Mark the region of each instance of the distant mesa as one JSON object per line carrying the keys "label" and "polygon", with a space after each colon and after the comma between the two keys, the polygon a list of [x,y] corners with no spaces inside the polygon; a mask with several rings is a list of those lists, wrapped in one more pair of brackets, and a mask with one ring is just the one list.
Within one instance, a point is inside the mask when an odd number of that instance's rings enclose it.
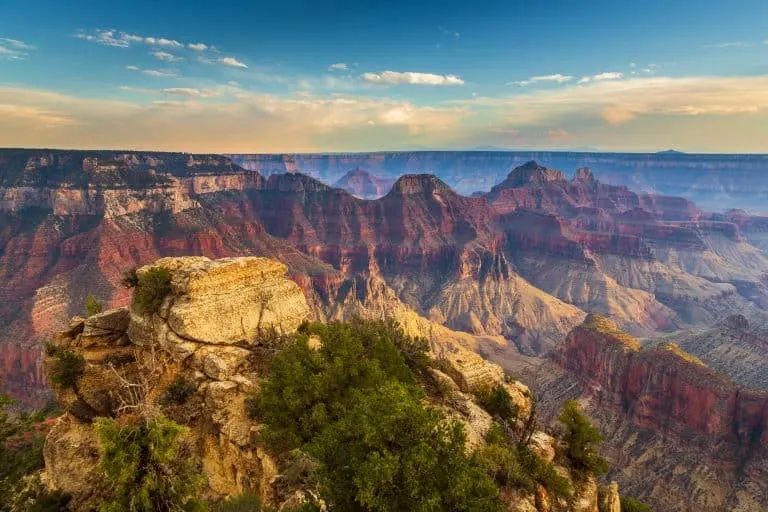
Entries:
{"label": "distant mesa", "polygon": [[560,171],[548,168],[539,164],[535,161],[531,160],[522,165],[515,168],[510,172],[506,179],[501,185],[507,188],[521,187],[531,183],[536,184],[541,184],[559,181],[563,182],[567,181],[565,175]]}
{"label": "distant mesa", "polygon": [[450,187],[436,176],[432,174],[407,174],[400,177],[393,185],[389,195],[409,195],[422,194],[429,195],[442,192],[451,195],[457,195]]}
{"label": "distant mesa", "polygon": [[384,195],[391,187],[393,183],[393,179],[380,178],[371,174],[360,167],[356,167],[337,180],[333,185],[336,188],[340,188],[360,198],[367,199],[375,199]]}
{"label": "distant mesa", "polygon": [[672,149],[668,149],[666,150],[660,151],[655,154],[668,155],[683,155],[687,153]]}

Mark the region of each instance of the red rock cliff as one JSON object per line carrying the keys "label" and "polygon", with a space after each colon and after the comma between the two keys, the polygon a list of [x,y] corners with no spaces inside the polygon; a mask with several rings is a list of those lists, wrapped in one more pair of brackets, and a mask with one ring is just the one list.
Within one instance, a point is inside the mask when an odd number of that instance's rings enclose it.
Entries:
{"label": "red rock cliff", "polygon": [[591,314],[583,324],[572,330],[557,358],[564,368],[579,378],[587,391],[603,405],[612,407],[622,412],[631,423],[663,432],[714,450],[720,448],[746,453],[750,448],[768,443],[768,393],[749,390],[739,387],[726,377],[707,367],[697,359],[671,344],[664,344],[643,351],[636,340],[617,329],[609,320]]}

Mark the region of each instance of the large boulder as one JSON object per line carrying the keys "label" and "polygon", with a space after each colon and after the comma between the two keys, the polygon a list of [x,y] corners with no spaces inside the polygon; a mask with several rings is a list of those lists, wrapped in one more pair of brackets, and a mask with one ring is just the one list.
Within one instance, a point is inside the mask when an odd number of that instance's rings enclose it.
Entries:
{"label": "large boulder", "polygon": [[[164,267],[171,270],[171,291],[160,309],[159,315],[175,335],[184,340],[210,344],[234,344],[254,341],[261,330],[274,328],[280,332],[292,332],[309,316],[309,309],[305,297],[297,284],[286,278],[287,267],[278,261],[259,257],[241,257],[216,260],[200,257],[184,258],[164,258],[138,270],[139,277],[154,267]],[[130,335],[135,344],[148,344],[150,331],[158,334],[156,320],[133,309]]]}

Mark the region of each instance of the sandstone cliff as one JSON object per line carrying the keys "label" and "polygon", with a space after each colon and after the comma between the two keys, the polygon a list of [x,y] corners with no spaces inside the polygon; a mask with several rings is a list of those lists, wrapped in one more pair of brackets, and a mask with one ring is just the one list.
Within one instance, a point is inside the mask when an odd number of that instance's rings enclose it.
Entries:
{"label": "sandstone cliff", "polygon": [[[100,491],[96,433],[89,423],[97,416],[119,416],[131,414],[138,401],[157,402],[163,389],[179,374],[195,385],[194,397],[183,407],[166,406],[166,414],[189,426],[212,493],[216,495],[231,495],[243,492],[248,487],[269,496],[270,479],[275,476],[274,462],[251,439],[255,432],[246,415],[244,404],[246,393],[255,387],[264,361],[258,361],[258,354],[268,349],[257,342],[257,330],[274,328],[290,333],[308,316],[309,310],[303,295],[296,284],[285,278],[286,267],[278,262],[262,258],[223,259],[214,261],[201,257],[160,259],[156,265],[172,270],[171,289],[157,313],[145,314],[136,309],[117,309],[84,319],[76,319],[55,341],[55,350],[71,350],[82,355],[86,362],[85,372],[75,387],[57,390],[58,398],[66,412],[49,434],[45,447],[46,479],[49,486],[73,496],[75,508],[82,507]],[[126,383],[137,386],[141,396],[130,393]],[[142,267],[140,274],[154,267]]]}
{"label": "sandstone cliff", "polygon": [[534,361],[516,366],[519,375],[530,383],[539,400],[542,417],[552,420],[564,399],[579,398],[600,425],[605,439],[603,452],[615,468],[609,473],[627,494],[640,497],[654,506],[654,510],[685,511],[761,511],[768,507],[768,393],[741,387],[669,341],[644,349],[637,339],[620,330],[607,319],[592,315],[568,335],[565,345],[555,353],[554,364]]}

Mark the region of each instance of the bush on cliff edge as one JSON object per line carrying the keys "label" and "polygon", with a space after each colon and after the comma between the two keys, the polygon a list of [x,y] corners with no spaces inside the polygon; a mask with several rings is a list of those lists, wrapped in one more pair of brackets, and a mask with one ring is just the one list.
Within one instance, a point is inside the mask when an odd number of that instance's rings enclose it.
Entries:
{"label": "bush on cliff edge", "polygon": [[170,270],[164,267],[152,267],[138,277],[138,282],[135,288],[133,300],[135,306],[142,314],[151,314],[157,312],[164,299],[171,292],[171,274]]}
{"label": "bush on cliff edge", "polygon": [[[418,511],[499,511],[503,509],[495,483],[474,460],[465,455],[465,433],[461,424],[448,422],[440,412],[423,404],[423,391],[416,383],[412,368],[418,369],[423,363],[417,341],[406,337],[394,324],[382,322],[357,322],[352,324],[304,325],[295,342],[275,357],[269,378],[264,382],[259,400],[258,414],[267,427],[266,438],[274,450],[283,451],[299,448],[319,461],[320,493],[332,509],[340,512],[409,510]],[[323,344],[315,351],[308,344],[308,335],[319,335]],[[406,358],[400,348],[406,348]]]}
{"label": "bush on cliff edge", "polygon": [[149,418],[140,418],[137,424],[122,424],[112,418],[100,418],[94,423],[98,434],[101,453],[101,465],[110,486],[110,496],[101,503],[101,512],[152,512],[204,510],[204,505],[197,499],[197,493],[203,487],[205,480],[192,453],[192,448],[184,440],[185,428],[160,415]]}
{"label": "bush on cliff edge", "polygon": [[567,455],[573,466],[578,471],[598,474],[607,472],[609,468],[606,460],[599,456],[598,450],[603,438],[599,430],[582,411],[578,403],[574,400],[567,400],[564,405],[557,419],[566,427],[563,439],[567,444]]}

